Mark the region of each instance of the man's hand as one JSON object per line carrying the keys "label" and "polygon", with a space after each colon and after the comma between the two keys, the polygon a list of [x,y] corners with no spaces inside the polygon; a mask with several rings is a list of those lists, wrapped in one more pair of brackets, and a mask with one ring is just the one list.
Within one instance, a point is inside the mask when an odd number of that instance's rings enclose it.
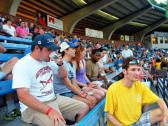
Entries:
{"label": "man's hand", "polygon": [[97,102],[95,98],[92,96],[87,95],[86,98],[90,103],[90,105],[88,106],[94,107],[95,106]]}
{"label": "man's hand", "polygon": [[168,110],[166,113],[165,111],[164,118],[164,122],[165,126],[168,126]]}
{"label": "man's hand", "polygon": [[93,88],[97,88],[97,85],[91,82],[88,84],[88,87]]}
{"label": "man's hand", "polygon": [[49,119],[50,118],[52,126],[65,126],[66,122],[63,117],[60,113],[53,109],[52,109],[50,113],[48,115]]}

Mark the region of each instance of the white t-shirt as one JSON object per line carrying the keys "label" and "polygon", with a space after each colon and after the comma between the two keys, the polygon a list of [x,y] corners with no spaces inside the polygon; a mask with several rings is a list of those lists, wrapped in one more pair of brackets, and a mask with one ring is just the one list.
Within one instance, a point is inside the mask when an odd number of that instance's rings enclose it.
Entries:
{"label": "white t-shirt", "polygon": [[129,49],[125,50],[125,48],[122,52],[122,57],[125,58],[132,57],[133,56],[133,52]]}
{"label": "white t-shirt", "polygon": [[102,64],[106,64],[108,59],[108,55],[106,54],[105,53],[104,58],[103,56],[100,60],[104,63]]}
{"label": "white t-shirt", "polygon": [[[13,69],[13,81],[12,88],[16,89],[17,88],[28,88],[30,94],[40,101],[45,102],[43,101],[48,101],[54,98],[55,97],[53,85],[53,73],[47,62],[41,62],[34,59],[28,54],[17,62]],[[20,102],[21,112],[23,112],[27,107],[27,106]]]}
{"label": "white t-shirt", "polygon": [[9,26],[5,24],[4,26],[3,24],[3,30],[4,30],[9,34],[13,36],[15,36],[15,32],[16,32],[15,28],[12,26],[9,27]]}

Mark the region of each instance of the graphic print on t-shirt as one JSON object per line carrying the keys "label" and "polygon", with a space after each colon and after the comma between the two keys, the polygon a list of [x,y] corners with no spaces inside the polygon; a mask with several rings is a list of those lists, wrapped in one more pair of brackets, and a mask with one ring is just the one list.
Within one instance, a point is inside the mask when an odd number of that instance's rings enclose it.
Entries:
{"label": "graphic print on t-shirt", "polygon": [[41,91],[42,90],[49,84],[53,81],[52,76],[52,74],[49,79],[46,81],[40,81],[40,83],[44,86],[39,90]]}
{"label": "graphic print on t-shirt", "polygon": [[37,71],[36,76],[36,81],[40,84],[40,88],[41,96],[37,96],[40,97],[49,95],[53,93],[53,89],[51,88],[53,81],[53,77],[51,68],[48,66],[46,66],[42,68]]}

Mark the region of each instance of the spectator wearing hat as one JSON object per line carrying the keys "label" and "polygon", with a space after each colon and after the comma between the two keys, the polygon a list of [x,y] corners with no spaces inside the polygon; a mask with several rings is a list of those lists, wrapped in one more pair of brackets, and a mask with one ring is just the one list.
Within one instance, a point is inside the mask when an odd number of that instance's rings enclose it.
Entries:
{"label": "spectator wearing hat", "polygon": [[61,79],[55,70],[54,74],[58,75],[58,76],[54,78],[54,89],[55,93],[57,93],[61,95],[73,98],[86,103],[90,108],[93,108],[96,104],[96,99],[92,96],[91,96],[85,92],[77,85],[75,75],[75,71],[74,67],[71,62],[72,58],[76,57],[75,56],[75,48],[79,46],[73,43],[67,42],[62,42],[60,46],[60,52],[62,53],[63,61],[63,65],[67,73],[67,76]]}
{"label": "spectator wearing hat", "polygon": [[[20,103],[22,118],[23,121],[27,123],[34,123],[34,124],[42,126],[42,125],[47,126],[64,126],[66,122],[65,123],[65,119],[71,120],[74,121],[79,121],[86,113],[86,109],[85,111],[86,104],[79,101],[58,95],[55,95],[53,85],[53,76],[54,76],[51,68],[49,65],[50,58],[49,55],[50,55],[52,51],[56,51],[58,48],[52,41],[53,38],[49,35],[43,34],[44,35],[39,35],[34,38],[32,45],[32,52],[24,57],[18,61],[14,67],[13,72],[13,81],[12,88],[16,89],[17,93]],[[63,70],[61,66],[59,68],[63,73]],[[60,75],[62,75],[61,72]]]}
{"label": "spectator wearing hat", "polygon": [[123,60],[120,52],[116,52],[116,59],[114,63],[115,70],[118,72],[121,72],[122,70],[122,68]]}

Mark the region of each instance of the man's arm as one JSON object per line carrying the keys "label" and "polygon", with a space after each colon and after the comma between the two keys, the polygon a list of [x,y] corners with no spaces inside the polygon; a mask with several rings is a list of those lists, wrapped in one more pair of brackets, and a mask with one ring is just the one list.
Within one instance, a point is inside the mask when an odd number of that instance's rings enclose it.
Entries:
{"label": "man's arm", "polygon": [[168,119],[168,109],[165,103],[162,99],[158,99],[160,100],[156,100],[158,101],[156,102],[160,108],[163,113],[164,117],[164,119],[165,117],[167,121]]}
{"label": "man's arm", "polygon": [[107,119],[115,126],[122,126],[122,124],[112,115],[107,113]]}
{"label": "man's arm", "polygon": [[92,67],[90,62],[88,62],[90,61],[86,62],[86,74],[89,79],[89,80],[93,81],[91,76],[92,74]]}
{"label": "man's arm", "polygon": [[60,78],[66,78],[67,76],[67,72],[63,65],[59,66],[59,68],[58,73]]}
{"label": "man's arm", "polygon": [[63,117],[60,113],[53,109],[49,112],[47,114],[47,111],[52,107],[50,107],[45,104],[44,104],[35,98],[31,95],[30,96],[29,92],[27,88],[17,88],[19,89],[15,89],[17,90],[17,94],[19,98],[20,101],[31,108],[32,108],[40,112],[48,115],[48,116],[54,125],[55,126],[55,125],[57,121],[61,121],[65,122],[64,118]]}

